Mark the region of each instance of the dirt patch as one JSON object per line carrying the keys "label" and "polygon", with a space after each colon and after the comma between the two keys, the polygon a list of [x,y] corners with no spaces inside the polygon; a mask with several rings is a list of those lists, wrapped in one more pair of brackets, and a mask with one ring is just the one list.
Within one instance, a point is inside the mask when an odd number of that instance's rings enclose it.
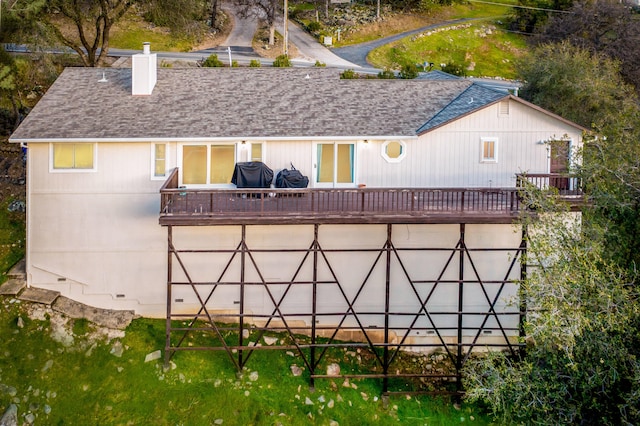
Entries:
{"label": "dirt patch", "polygon": [[[276,31],[275,38],[275,44],[270,47],[268,43],[269,39],[269,29],[267,25],[261,24],[255,34],[252,46],[255,52],[260,56],[265,58],[274,59],[283,54],[284,37]],[[290,41],[289,46],[289,58],[295,58],[299,56],[299,51]]]}
{"label": "dirt patch", "polygon": [[234,25],[233,17],[228,13],[221,9],[218,13],[218,25],[219,29],[210,29],[204,36],[202,41],[193,46],[192,51],[198,51],[219,46],[227,39]]}

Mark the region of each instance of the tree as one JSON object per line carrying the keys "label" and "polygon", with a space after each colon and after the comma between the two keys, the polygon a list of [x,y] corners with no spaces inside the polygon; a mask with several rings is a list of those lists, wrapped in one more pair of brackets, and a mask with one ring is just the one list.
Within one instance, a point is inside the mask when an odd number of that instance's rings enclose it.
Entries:
{"label": "tree", "polygon": [[[495,352],[473,358],[465,368],[464,384],[468,401],[486,403],[496,415],[509,423],[550,425],[565,424],[598,425],[637,424],[640,420],[640,334],[638,330],[640,319],[635,288],[628,285],[628,278],[623,270],[606,260],[603,229],[576,221],[569,221],[562,209],[551,208],[534,223],[528,223],[527,280],[521,285],[528,307],[525,329],[528,343],[525,355],[519,359]],[[546,199],[537,199],[544,205]]]}
{"label": "tree", "polygon": [[515,31],[531,34],[535,33],[540,28],[544,26],[549,18],[550,14],[561,14],[572,6],[573,0],[518,0],[518,6],[514,8],[509,19],[509,29]]}
{"label": "tree", "polygon": [[55,36],[62,44],[74,50],[80,57],[85,66],[99,66],[108,53],[109,47],[109,38],[112,27],[124,14],[136,0],[50,0],[42,12],[41,21]]}
{"label": "tree", "polygon": [[234,0],[234,3],[237,7],[239,16],[246,18],[250,17],[260,19],[265,21],[269,28],[269,45],[275,45],[275,26],[276,14],[279,2],[278,0]]}
{"label": "tree", "polygon": [[623,3],[616,0],[604,0],[590,1],[581,0],[573,5],[566,14],[557,14],[551,17],[548,22],[534,39],[536,43],[554,43],[565,41],[594,53],[605,54],[618,60],[621,64],[620,72],[627,82],[634,85],[636,89],[640,94],[640,37],[640,16]]}
{"label": "tree", "polygon": [[524,83],[519,95],[529,101],[588,128],[602,129],[613,123],[624,127],[633,126],[633,122],[621,123],[621,119],[629,119],[633,116],[632,111],[637,110],[637,102],[633,88],[622,80],[620,73],[620,64],[605,55],[591,52],[566,42],[558,44],[547,44],[538,46],[533,52],[517,64],[517,70],[520,78]]}

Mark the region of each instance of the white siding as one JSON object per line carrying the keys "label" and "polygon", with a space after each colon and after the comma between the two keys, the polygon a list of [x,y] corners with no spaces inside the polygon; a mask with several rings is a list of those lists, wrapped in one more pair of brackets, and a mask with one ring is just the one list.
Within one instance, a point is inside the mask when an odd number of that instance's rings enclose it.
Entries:
{"label": "white siding", "polygon": [[[407,155],[401,163],[387,163],[381,153],[383,141],[371,141],[368,148],[360,148],[358,181],[372,187],[514,187],[516,173],[549,173],[548,146],[538,142],[556,138],[570,138],[574,148],[581,144],[581,135],[578,130],[527,106],[511,101],[509,115],[499,115],[499,105],[494,105],[427,133],[415,140],[407,141]],[[495,137],[498,141],[498,161],[494,163],[481,163],[481,141],[482,137]]]}

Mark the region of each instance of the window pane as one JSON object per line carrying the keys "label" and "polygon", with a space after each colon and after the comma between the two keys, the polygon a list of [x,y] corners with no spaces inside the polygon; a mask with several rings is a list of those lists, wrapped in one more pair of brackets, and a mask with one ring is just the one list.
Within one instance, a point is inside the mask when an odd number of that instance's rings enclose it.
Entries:
{"label": "window pane", "polygon": [[226,184],[231,182],[231,180],[235,164],[235,145],[211,145],[211,162],[210,183],[215,184]]}
{"label": "window pane", "polygon": [[251,148],[251,161],[262,161],[262,143],[252,143]]}
{"label": "window pane", "polygon": [[183,184],[206,184],[207,154],[207,147],[204,145],[195,145],[191,146],[183,146],[183,159],[182,163],[183,177]]}
{"label": "window pane", "polygon": [[402,153],[402,145],[398,142],[391,142],[386,145],[386,153],[389,158],[395,159],[400,157]]}
{"label": "window pane", "polygon": [[53,167],[57,169],[69,168],[73,168],[74,164],[74,149],[73,144],[63,144],[57,143],[53,145]]}
{"label": "window pane", "polygon": [[89,143],[81,143],[79,144],[74,144],[75,154],[75,160],[74,164],[75,168],[80,169],[93,169],[93,144]]}
{"label": "window pane", "polygon": [[334,176],[334,152],[333,154],[334,144],[317,144],[317,159],[318,163],[317,178],[317,182],[333,182]]}
{"label": "window pane", "polygon": [[154,169],[154,176],[164,176],[166,169],[166,144],[155,144],[154,155],[155,162]]}
{"label": "window pane", "polygon": [[494,160],[495,158],[495,141],[484,141],[483,144],[483,159],[488,160]]}
{"label": "window pane", "polygon": [[338,154],[337,163],[337,183],[350,183],[354,182],[353,163],[354,144],[337,144],[337,156]]}

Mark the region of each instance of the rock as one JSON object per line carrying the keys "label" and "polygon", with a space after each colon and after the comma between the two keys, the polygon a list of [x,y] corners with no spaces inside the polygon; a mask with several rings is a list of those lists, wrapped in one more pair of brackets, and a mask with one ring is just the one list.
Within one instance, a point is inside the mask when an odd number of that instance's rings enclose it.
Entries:
{"label": "rock", "polygon": [[35,415],[32,413],[28,413],[25,417],[25,422],[29,424],[33,424],[35,420]]}
{"label": "rock", "polygon": [[45,404],[43,408],[44,413],[47,415],[51,413],[51,408],[50,406]]}
{"label": "rock", "polygon": [[361,391],[361,395],[364,401],[368,401],[369,397],[366,393],[362,392]]}
{"label": "rock", "polygon": [[345,378],[345,379],[342,385],[344,387],[350,387],[350,382],[348,378]]}
{"label": "rock", "polygon": [[325,398],[324,395],[321,395],[318,399],[318,400],[320,403],[324,403],[325,402]]}
{"label": "rock", "polygon": [[249,376],[250,381],[257,381],[259,377],[259,375],[257,371],[252,371]]}
{"label": "rock", "polygon": [[293,375],[296,376],[296,377],[301,375],[302,373],[302,369],[295,364],[294,364],[290,367]]}
{"label": "rock", "polygon": [[16,388],[12,386],[8,386],[3,384],[0,384],[0,392],[8,395],[12,397],[16,396],[17,392]]}
{"label": "rock", "polygon": [[314,405],[313,401],[310,401],[312,400],[308,397],[305,397],[305,405]]}
{"label": "rock", "polygon": [[117,357],[122,357],[124,349],[123,344],[119,341],[115,341],[112,346],[110,351],[110,355],[111,354]]}
{"label": "rock", "polygon": [[161,350],[157,350],[153,352],[146,355],[145,360],[144,362],[146,363],[152,361],[157,360],[161,358]]}
{"label": "rock", "polygon": [[293,352],[289,351],[288,351],[287,350],[286,355],[293,357],[295,357],[295,354]]}
{"label": "rock", "polygon": [[332,399],[331,398],[327,404],[328,409],[329,408],[333,408],[335,404],[334,400]]}
{"label": "rock", "polygon": [[90,357],[95,349],[96,347],[97,349],[97,343],[95,343],[86,351],[85,355],[86,357]]}
{"label": "rock", "polygon": [[223,423],[223,419],[216,419],[214,422],[215,425],[222,425]]}
{"label": "rock", "polygon": [[340,366],[336,363],[332,363],[327,366],[327,375],[330,376],[338,376],[340,373]]}
{"label": "rock", "polygon": [[17,426],[18,422],[17,415],[17,406],[14,404],[10,404],[6,411],[0,419],[0,426]]}
{"label": "rock", "polygon": [[264,342],[268,345],[273,345],[278,342],[278,338],[266,336],[264,336]]}
{"label": "rock", "polygon": [[53,365],[53,360],[47,360],[45,364],[43,368],[42,367],[42,372],[45,372],[49,370]]}
{"label": "rock", "polygon": [[17,327],[21,329],[24,328],[24,321],[20,315],[17,319]]}
{"label": "rock", "polygon": [[248,329],[244,329],[243,328],[242,333],[243,338],[248,338],[250,334]]}
{"label": "rock", "polygon": [[337,421],[333,420],[331,420],[329,424],[331,426],[339,426],[339,423]]}

